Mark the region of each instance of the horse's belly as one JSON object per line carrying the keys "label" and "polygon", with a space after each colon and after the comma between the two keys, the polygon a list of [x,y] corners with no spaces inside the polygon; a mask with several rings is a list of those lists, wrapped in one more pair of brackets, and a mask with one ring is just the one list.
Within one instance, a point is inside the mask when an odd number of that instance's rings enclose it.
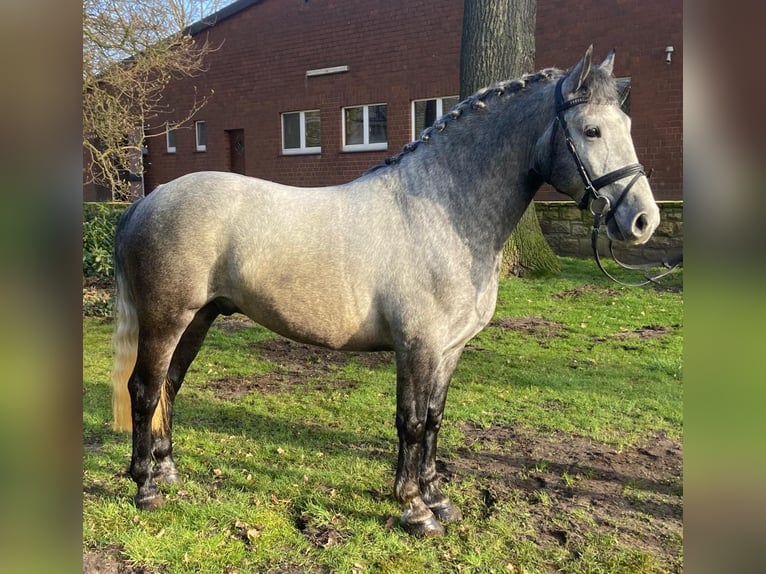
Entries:
{"label": "horse's belly", "polygon": [[255,321],[281,335],[302,342],[319,345],[334,349],[359,350],[380,350],[389,349],[391,345],[390,335],[385,327],[385,323],[376,310],[371,296],[351,296],[342,290],[329,288],[320,290],[312,289],[310,285],[304,285],[300,288],[293,289],[288,286],[278,289],[263,288],[250,293],[236,304],[239,309]]}

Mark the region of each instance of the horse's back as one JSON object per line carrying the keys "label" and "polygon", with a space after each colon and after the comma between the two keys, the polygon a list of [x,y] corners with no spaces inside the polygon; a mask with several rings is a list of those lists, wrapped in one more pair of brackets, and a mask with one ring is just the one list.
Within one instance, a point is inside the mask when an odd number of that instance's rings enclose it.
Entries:
{"label": "horse's back", "polygon": [[[211,251],[218,258],[223,247],[238,248],[231,242],[248,243],[247,237],[258,237],[259,242],[270,234],[280,234],[280,225],[295,220],[299,212],[310,212],[319,208],[315,198],[322,196],[317,190],[294,188],[267,181],[225,172],[199,172],[189,174],[157,187],[152,193],[137,203],[122,235],[125,240],[140,238],[141,242],[148,249],[154,249],[153,257],[187,257]],[[292,233],[301,230],[293,228]]]}

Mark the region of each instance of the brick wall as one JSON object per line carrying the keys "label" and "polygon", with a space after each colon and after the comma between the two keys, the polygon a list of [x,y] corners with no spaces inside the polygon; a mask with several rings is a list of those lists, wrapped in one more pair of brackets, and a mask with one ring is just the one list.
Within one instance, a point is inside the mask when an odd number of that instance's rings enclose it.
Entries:
{"label": "brick wall", "polygon": [[[147,190],[182,173],[205,169],[227,169],[229,153],[225,130],[244,129],[246,174],[288,184],[302,186],[335,184],[352,180],[411,141],[410,108],[412,99],[457,95],[459,88],[459,48],[462,19],[462,0],[447,0],[436,4],[423,0],[308,0],[266,0],[203,32],[220,49],[208,58],[209,72],[197,78],[177,82],[167,91],[167,101],[184,102],[179,108],[188,108],[196,84],[199,95],[215,92],[197,118],[207,121],[208,135],[207,152],[194,153],[194,133],[191,128],[178,133],[176,155],[164,153],[164,140],[150,143]],[[341,115],[343,106],[386,103],[388,116],[388,150],[375,152],[342,152]],[[322,149],[321,155],[286,156],[281,154],[281,112],[320,109]],[[341,74],[306,78],[306,70],[347,65],[350,71]]]}
{"label": "brick wall", "polygon": [[[244,165],[246,174],[292,185],[317,186],[347,182],[396,152],[411,139],[411,100],[459,94],[459,61],[463,0],[447,0],[437,3],[420,0],[262,0],[199,34],[221,48],[207,58],[208,71],[199,77],[175,81],[165,93],[165,102],[176,111],[155,121],[162,122],[188,109],[195,95],[213,94],[196,119],[207,121],[207,152],[195,152],[194,127],[178,131],[176,154],[166,154],[164,138],[149,140],[145,179],[147,193],[158,184],[188,172],[211,169],[229,171],[231,167],[227,130],[244,130]],[[633,131],[639,159],[648,168],[656,168],[651,184],[658,199],[680,199],[682,195],[681,166],[681,0],[649,0],[645,2],[581,0],[537,0],[537,67],[574,65],[589,43],[594,43],[596,57],[602,58],[613,45],[618,48],[616,74],[633,78],[632,105]],[[342,152],[341,115],[343,106],[384,103],[388,105],[388,150],[373,152]],[[281,112],[320,109],[322,153],[317,155],[281,155]],[[307,78],[306,70],[347,65],[350,71],[341,74]],[[546,188],[538,192],[539,199],[558,200],[565,198]],[[672,65],[664,64],[664,46],[675,45]]]}
{"label": "brick wall", "polygon": [[[555,253],[562,256],[588,258],[592,256],[590,233],[593,223],[593,217],[588,210],[580,211],[573,202],[563,202],[535,201],[535,209],[543,232]],[[655,262],[679,254],[683,248],[683,201],[658,201],[661,213],[661,222],[651,239],[645,245],[626,248],[617,247],[614,252],[627,263],[638,263]],[[606,256],[608,249],[604,240],[600,253]],[[600,233],[605,237],[605,230]]]}

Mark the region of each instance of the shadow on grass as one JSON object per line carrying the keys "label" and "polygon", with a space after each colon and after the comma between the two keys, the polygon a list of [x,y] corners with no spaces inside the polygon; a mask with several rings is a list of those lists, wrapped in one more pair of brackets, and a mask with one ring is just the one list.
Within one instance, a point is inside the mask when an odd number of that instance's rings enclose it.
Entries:
{"label": "shadow on grass", "polygon": [[[179,395],[174,425],[174,455],[182,477],[217,492],[223,498],[225,492],[257,491],[272,484],[289,485],[307,485],[309,497],[312,489],[322,495],[334,490],[359,493],[378,503],[386,497],[377,486],[370,487],[368,477],[357,477],[343,470],[311,469],[311,479],[307,480],[305,465],[294,458],[299,451],[309,458],[314,453],[321,453],[319,461],[358,459],[362,461],[379,461],[390,468],[390,486],[392,490],[396,460],[396,445],[389,437],[379,434],[335,428],[316,422],[250,412],[246,405],[215,400],[207,400],[196,392]],[[112,473],[113,479],[130,479],[127,470],[130,458],[131,434],[113,431],[106,422],[106,413],[92,413],[88,419],[102,422],[84,422],[83,433],[84,448],[87,454],[85,468]],[[125,490],[116,486],[86,480],[85,493],[95,496],[114,497]],[[92,405],[107,405],[110,394],[108,386],[92,385],[88,390]],[[190,431],[215,433],[214,439],[205,438],[206,444],[197,448],[183,436]],[[223,451],[229,449],[252,448],[261,450],[251,457]],[[232,472],[218,476],[212,471],[228,466],[240,466],[245,473]],[[362,519],[385,520],[388,516],[359,514],[349,507],[347,511]],[[321,484],[323,475],[332,477],[332,484]],[[237,440],[240,436],[251,443],[246,447]],[[93,406],[93,410],[101,411],[103,407]]]}
{"label": "shadow on grass", "polygon": [[[502,426],[483,429],[466,424],[462,429],[471,448],[462,447],[441,453],[449,462],[440,462],[439,473],[458,490],[477,484],[484,490],[512,498],[514,491],[533,497],[542,491],[562,501],[579,501],[614,512],[637,511],[662,519],[680,520],[682,515],[681,453],[675,442],[659,437],[650,446],[625,448],[622,452],[593,440],[561,433],[535,433]],[[249,412],[246,405],[207,399],[193,392],[182,398],[175,428],[177,437],[190,430],[215,433],[217,442],[232,436],[237,449],[236,438],[241,436],[263,447],[263,451],[248,460],[242,454],[241,465],[248,473],[232,471],[222,477],[213,475],[213,469],[236,460],[236,456],[197,449],[189,442],[175,452],[181,474],[224,498],[226,492],[268,492],[271,484],[299,484],[300,498],[325,497],[333,488],[367,498],[375,504],[391,499],[396,460],[396,441],[374,429],[363,431],[335,428],[317,422]],[[104,424],[86,424],[84,430],[85,446],[93,458],[110,457],[115,474],[125,476],[124,470],[130,451],[130,435],[107,430]],[[371,487],[365,477],[354,476],[353,469],[316,470],[307,478],[305,466],[293,453],[298,451],[306,455],[322,453],[326,460],[348,461],[350,456],[357,460],[381,463],[390,469],[390,479]],[[363,520],[386,521],[387,516],[372,514],[361,515],[349,504],[342,510]],[[104,444],[125,444],[125,459],[104,453]],[[86,485],[86,492],[95,496],[116,494],[114,490],[98,484]],[[109,393],[107,387],[93,387],[98,403],[104,404]],[[625,489],[632,489],[636,496],[626,496]],[[298,519],[302,511],[299,503],[296,510]],[[277,452],[282,444],[287,454]],[[333,422],[344,425],[343,417]]]}

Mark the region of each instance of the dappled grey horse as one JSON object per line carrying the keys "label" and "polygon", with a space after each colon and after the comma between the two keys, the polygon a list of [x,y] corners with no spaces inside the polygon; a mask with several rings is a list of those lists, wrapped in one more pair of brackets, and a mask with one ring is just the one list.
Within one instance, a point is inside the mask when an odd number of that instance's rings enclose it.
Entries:
{"label": "dappled grey horse", "polygon": [[396,363],[396,426],[400,442],[394,494],[402,508],[401,525],[415,535],[442,535],[444,523],[461,519],[461,513],[440,488],[434,461],[449,381],[466,343],[488,324],[495,310],[502,247],[544,180],[580,203],[603,212],[609,238],[631,244],[645,243],[659,223],[659,211],[632,145],[629,119],[620,109],[611,53],[601,65],[591,65],[591,47],[569,73],[552,68],[494,85],[466,98],[397,155],[348,184],[321,188],[297,188],[230,173],[203,172],[185,175],[160,187],[128,208],[117,228],[115,255],[117,290],[113,384],[115,429],[132,429],[131,475],[138,488],[134,503],[143,510],[160,506],[163,498],[155,482],[176,482],[180,478],[172,456],[171,423],[173,400],[216,315],[242,312],[265,327],[294,340],[343,350],[394,350]]}

